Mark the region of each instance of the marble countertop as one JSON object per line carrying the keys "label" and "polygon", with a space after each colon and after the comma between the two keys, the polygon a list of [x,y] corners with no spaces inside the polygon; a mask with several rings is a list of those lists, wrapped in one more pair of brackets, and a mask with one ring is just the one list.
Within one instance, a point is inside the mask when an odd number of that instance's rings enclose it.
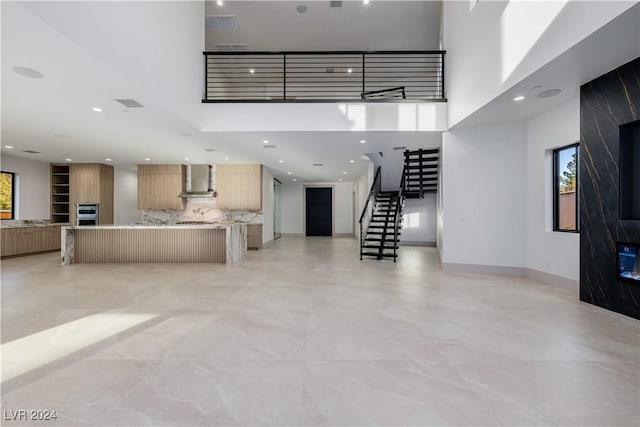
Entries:
{"label": "marble countertop", "polygon": [[67,229],[148,229],[152,228],[157,229],[223,229],[235,226],[247,225],[242,223],[204,223],[202,224],[174,224],[170,225],[154,224],[141,224],[119,225],[108,225],[86,226],[68,226]]}
{"label": "marble countertop", "polygon": [[39,227],[62,226],[69,226],[69,223],[52,223],[47,220],[3,220],[0,224],[0,228],[24,228]]}

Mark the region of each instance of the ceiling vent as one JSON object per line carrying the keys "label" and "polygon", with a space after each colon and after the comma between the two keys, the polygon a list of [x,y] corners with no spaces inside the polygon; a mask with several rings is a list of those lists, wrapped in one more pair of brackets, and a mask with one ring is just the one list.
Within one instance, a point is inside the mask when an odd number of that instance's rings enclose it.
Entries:
{"label": "ceiling vent", "polygon": [[204,151],[207,152],[215,152],[216,150],[212,148],[205,148]]}
{"label": "ceiling vent", "polygon": [[321,163],[314,163],[313,166],[317,166],[320,167],[324,165]]}
{"label": "ceiling vent", "polygon": [[342,7],[342,1],[330,1],[330,7],[333,8],[338,8]]}
{"label": "ceiling vent", "polygon": [[268,145],[263,145],[263,148],[268,149],[273,149],[277,148],[277,146],[272,144],[266,144]]}
{"label": "ceiling vent", "polygon": [[405,146],[397,146],[392,148],[394,149],[392,150],[405,150],[408,148]]}
{"label": "ceiling vent", "polygon": [[229,52],[230,51],[246,51],[247,49],[247,44],[245,43],[218,43],[220,44],[216,44],[216,49],[219,51]]}
{"label": "ceiling vent", "polygon": [[128,108],[140,108],[145,107],[134,99],[115,99],[115,101],[119,102],[119,103]]}
{"label": "ceiling vent", "polygon": [[238,30],[239,26],[236,17],[233,15],[206,15],[205,18],[205,28],[212,30]]}
{"label": "ceiling vent", "polygon": [[42,153],[34,150],[33,150],[22,150],[22,152],[32,154],[39,154]]}

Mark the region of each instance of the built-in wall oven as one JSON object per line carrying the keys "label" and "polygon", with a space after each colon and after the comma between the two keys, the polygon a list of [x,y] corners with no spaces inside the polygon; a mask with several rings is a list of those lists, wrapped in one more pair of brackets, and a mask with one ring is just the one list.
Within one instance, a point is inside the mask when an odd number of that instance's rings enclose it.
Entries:
{"label": "built-in wall oven", "polygon": [[99,219],[99,205],[95,203],[78,203],[76,213],[77,225],[98,225]]}

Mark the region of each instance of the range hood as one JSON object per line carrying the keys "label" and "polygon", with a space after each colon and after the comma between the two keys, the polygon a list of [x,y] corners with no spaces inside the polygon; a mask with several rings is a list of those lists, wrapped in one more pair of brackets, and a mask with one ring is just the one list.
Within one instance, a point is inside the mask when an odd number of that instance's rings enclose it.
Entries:
{"label": "range hood", "polygon": [[[213,187],[213,165],[190,165],[186,165],[185,182],[185,191],[178,195],[179,198],[215,198],[217,194]],[[195,166],[197,174],[201,179],[204,168],[206,168],[206,182],[202,179],[197,180],[196,185],[196,189],[193,189],[192,174],[193,176],[192,166]]]}

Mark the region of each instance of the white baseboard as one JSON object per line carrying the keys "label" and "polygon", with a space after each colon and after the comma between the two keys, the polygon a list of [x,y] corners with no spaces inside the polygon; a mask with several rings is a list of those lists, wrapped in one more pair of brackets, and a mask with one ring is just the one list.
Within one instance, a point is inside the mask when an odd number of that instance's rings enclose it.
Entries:
{"label": "white baseboard", "polygon": [[520,277],[526,277],[527,273],[527,269],[522,267],[493,266],[489,265],[462,264],[457,263],[442,263],[442,269],[447,272],[474,274],[480,274],[501,276]]}
{"label": "white baseboard", "polygon": [[333,237],[354,237],[354,234],[352,233],[335,233],[334,232]]}
{"label": "white baseboard", "polygon": [[281,236],[286,237],[304,237],[304,234],[302,233],[281,233]]}
{"label": "white baseboard", "polygon": [[400,240],[400,246],[413,246],[432,247],[436,247],[436,242],[434,241],[404,241]]}

